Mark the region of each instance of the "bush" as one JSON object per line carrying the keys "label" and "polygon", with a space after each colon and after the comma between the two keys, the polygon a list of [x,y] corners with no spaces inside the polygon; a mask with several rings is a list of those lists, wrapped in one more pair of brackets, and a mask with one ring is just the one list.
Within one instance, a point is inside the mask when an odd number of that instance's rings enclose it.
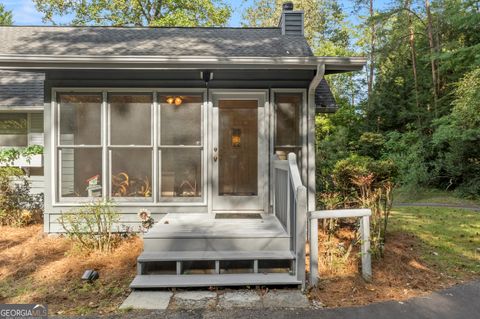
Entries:
{"label": "bush", "polygon": [[374,256],[383,256],[383,247],[393,200],[393,191],[398,171],[396,166],[391,160],[374,160],[369,157],[353,155],[348,158],[337,163],[333,171],[333,179],[337,188],[344,197],[344,201],[350,206],[363,207],[372,209],[371,224],[371,250]]}
{"label": "bush", "polygon": [[110,202],[95,201],[77,209],[72,210],[62,214],[59,220],[68,237],[72,239],[75,244],[82,250],[90,251],[97,250],[104,252],[110,252],[116,247],[123,235],[114,231],[113,227],[120,219],[119,213]]}
{"label": "bush", "polygon": [[2,167],[0,170],[0,225],[23,226],[36,222],[41,222],[43,219],[43,210],[44,206],[43,199],[43,194],[30,194],[30,183],[25,177],[21,169],[13,167]]}

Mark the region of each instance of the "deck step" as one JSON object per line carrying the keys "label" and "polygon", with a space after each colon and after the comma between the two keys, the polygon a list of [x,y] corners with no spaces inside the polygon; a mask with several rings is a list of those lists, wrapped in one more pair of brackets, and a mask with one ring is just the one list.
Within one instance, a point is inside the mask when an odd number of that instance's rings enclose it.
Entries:
{"label": "deck step", "polygon": [[292,252],[286,250],[284,251],[183,251],[143,252],[138,258],[138,262],[172,261],[193,261],[216,260],[291,260],[295,258]]}
{"label": "deck step", "polygon": [[137,275],[130,285],[130,288],[135,289],[169,288],[172,287],[200,287],[223,286],[239,286],[262,285],[299,285],[303,283],[294,276],[284,273],[273,273],[265,274],[261,273],[259,274],[228,274],[206,275]]}

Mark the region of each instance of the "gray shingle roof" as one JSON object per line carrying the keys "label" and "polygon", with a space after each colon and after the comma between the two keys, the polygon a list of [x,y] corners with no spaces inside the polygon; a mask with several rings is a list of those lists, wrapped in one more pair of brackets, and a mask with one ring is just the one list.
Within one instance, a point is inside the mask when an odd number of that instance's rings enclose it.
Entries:
{"label": "gray shingle roof", "polygon": [[[0,54],[59,55],[109,55],[113,56],[122,55],[141,56],[145,55],[206,56],[260,56],[264,57],[297,56],[313,56],[312,52],[304,37],[294,36],[282,36],[280,28],[124,28],[102,27],[0,27]],[[44,74],[35,73],[12,71],[0,71],[0,106],[43,106],[43,88]],[[333,95],[326,81],[322,80],[316,91],[315,101],[318,111],[336,107]]]}
{"label": "gray shingle roof", "polygon": [[270,57],[291,56],[298,57],[311,56],[312,52],[305,38],[300,36],[282,36],[280,28],[126,28],[104,27],[27,27],[15,26],[13,27],[0,27],[0,54],[60,55],[96,55],[119,56],[123,55],[134,56],[217,56],[221,57],[230,56],[245,57],[249,56]]}
{"label": "gray shingle roof", "polygon": [[15,71],[8,71],[0,70],[0,106],[17,107],[23,107],[44,106],[44,83],[45,77],[43,73],[35,73]]}
{"label": "gray shingle roof", "polygon": [[320,113],[329,113],[334,112],[336,108],[338,108],[333,94],[328,83],[325,79],[322,79],[316,90],[315,95],[315,99],[316,111]]}

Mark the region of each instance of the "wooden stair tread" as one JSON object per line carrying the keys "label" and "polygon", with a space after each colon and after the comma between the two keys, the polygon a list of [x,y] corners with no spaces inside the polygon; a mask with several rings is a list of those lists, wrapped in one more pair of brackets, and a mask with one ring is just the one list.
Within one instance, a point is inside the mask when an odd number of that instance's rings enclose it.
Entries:
{"label": "wooden stair tread", "polygon": [[138,258],[138,262],[169,261],[187,261],[218,260],[290,260],[296,258],[291,251],[286,250],[284,251],[181,251],[143,252]]}
{"label": "wooden stair tread", "polygon": [[261,285],[299,285],[303,283],[294,276],[286,273],[271,273],[267,274],[259,273],[257,274],[226,274],[204,275],[137,275],[130,285],[130,288],[135,289],[161,288],[176,287],[199,287],[222,286],[238,286]]}

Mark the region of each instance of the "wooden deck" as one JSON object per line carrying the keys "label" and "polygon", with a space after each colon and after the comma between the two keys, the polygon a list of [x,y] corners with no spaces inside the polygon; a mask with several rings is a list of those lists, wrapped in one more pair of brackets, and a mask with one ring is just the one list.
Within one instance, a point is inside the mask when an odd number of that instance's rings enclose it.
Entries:
{"label": "wooden deck", "polygon": [[262,214],[262,219],[240,219],[236,218],[228,219],[215,219],[215,214],[206,214],[168,214],[147,233],[144,235],[144,239],[162,238],[225,238],[252,238],[265,237],[270,238],[285,237],[289,237],[285,230],[276,217],[270,214]]}
{"label": "wooden deck", "polygon": [[291,238],[275,216],[268,214],[261,214],[261,218],[239,218],[240,213],[231,218],[225,218],[216,219],[215,214],[168,214],[156,224],[149,232],[144,235],[144,250],[138,259],[138,274],[130,286],[134,289],[142,289],[168,287],[196,287],[252,285],[297,285],[301,284],[294,273],[294,264],[295,256],[291,249]]}

